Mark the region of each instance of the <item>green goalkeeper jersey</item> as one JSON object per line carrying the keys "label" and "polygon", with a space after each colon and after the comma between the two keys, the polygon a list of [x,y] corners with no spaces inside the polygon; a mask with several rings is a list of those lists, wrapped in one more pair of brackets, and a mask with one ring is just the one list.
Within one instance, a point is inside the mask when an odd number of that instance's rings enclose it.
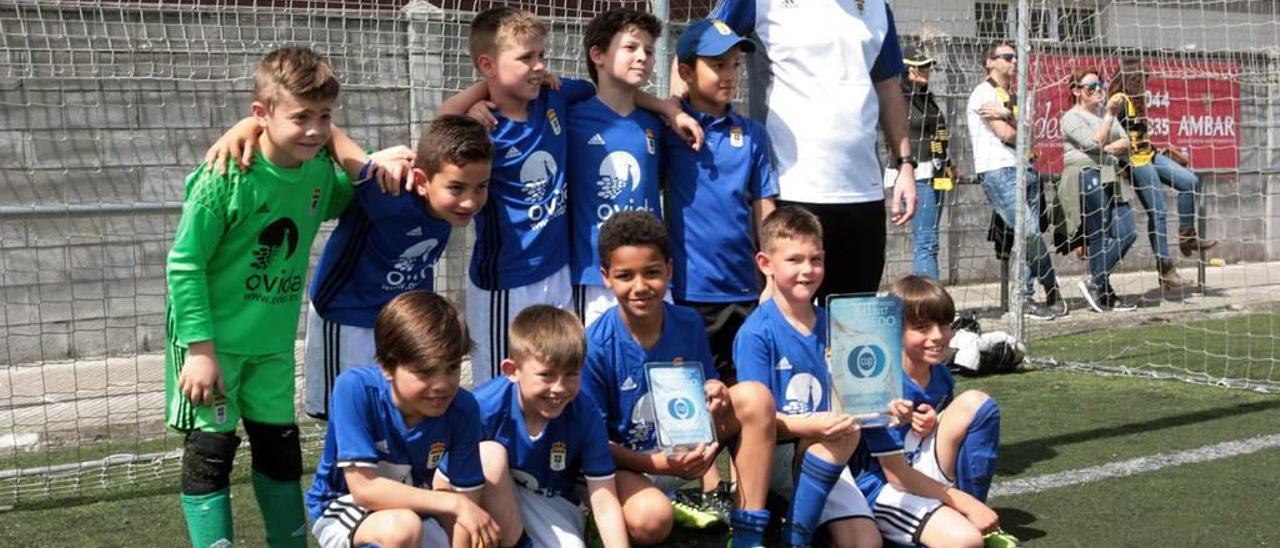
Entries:
{"label": "green goalkeeper jersey", "polygon": [[223,177],[203,164],[186,179],[183,209],[166,265],[170,311],[170,336],[183,346],[212,339],[218,352],[247,355],[291,351],[294,345],[301,298],[304,291],[311,244],[322,221],[337,217],[352,197],[352,188],[346,176],[337,171],[327,151],[294,169],[276,166],[256,150],[251,169],[243,173],[233,165]]}

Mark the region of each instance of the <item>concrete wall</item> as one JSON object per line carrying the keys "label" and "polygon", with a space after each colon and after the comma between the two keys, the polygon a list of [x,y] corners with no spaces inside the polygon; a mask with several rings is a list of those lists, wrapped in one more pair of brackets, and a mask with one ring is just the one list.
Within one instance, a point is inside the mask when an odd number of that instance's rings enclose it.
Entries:
{"label": "concrete wall", "polygon": [[[307,44],[328,55],[343,79],[343,107],[336,119],[361,143],[371,147],[414,143],[419,126],[432,116],[442,97],[473,79],[465,48],[466,17],[417,2],[407,11],[333,13],[308,10],[247,9],[221,5],[164,10],[151,5],[51,7],[37,3],[0,6],[0,28],[5,46],[0,52],[0,206],[70,208],[80,206],[130,207],[181,202],[182,181],[218,134],[246,114],[252,71],[262,53],[284,44]],[[156,351],[163,343],[164,259],[178,218],[173,211],[145,213],[136,208],[124,214],[5,216],[0,224],[0,365]],[[1277,213],[1269,177],[1243,175],[1206,184],[1206,210],[1212,236],[1225,240],[1220,253],[1228,261],[1269,259],[1279,252],[1271,233]],[[978,75],[977,44],[972,38],[972,1],[895,1],[900,28],[912,40],[924,33],[942,47],[936,89],[944,96],[947,112],[957,113]],[[990,210],[979,186],[961,185],[944,217],[943,260],[946,282],[957,283],[997,279],[1001,269],[985,239]],[[1272,78],[1244,86],[1243,141],[1251,147],[1242,167],[1274,166],[1277,83]],[[552,22],[552,70],[567,75],[583,74],[578,36],[581,19]],[[438,272],[438,289],[461,301],[470,233],[455,239]],[[889,239],[888,280],[910,268],[910,239],[907,230],[894,228]],[[1140,242],[1124,268],[1147,269],[1152,265],[1147,245]],[[1083,265],[1072,257],[1057,259],[1063,273],[1079,272]],[[960,138],[960,162],[967,169],[966,139]],[[965,135],[962,120],[952,119],[955,135]],[[934,27],[953,39],[925,32]]]}

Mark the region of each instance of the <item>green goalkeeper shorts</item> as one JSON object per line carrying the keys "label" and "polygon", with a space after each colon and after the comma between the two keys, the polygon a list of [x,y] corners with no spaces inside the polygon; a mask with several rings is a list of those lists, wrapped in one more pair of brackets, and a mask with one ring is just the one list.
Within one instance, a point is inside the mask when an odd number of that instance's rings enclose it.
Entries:
{"label": "green goalkeeper shorts", "polygon": [[264,424],[293,424],[295,420],[295,359],[293,351],[259,355],[216,354],[226,390],[226,394],[220,394],[211,405],[195,405],[181,393],[178,385],[179,373],[187,357],[188,349],[170,341],[166,353],[166,422],[169,427],[177,431],[233,432],[241,418]]}

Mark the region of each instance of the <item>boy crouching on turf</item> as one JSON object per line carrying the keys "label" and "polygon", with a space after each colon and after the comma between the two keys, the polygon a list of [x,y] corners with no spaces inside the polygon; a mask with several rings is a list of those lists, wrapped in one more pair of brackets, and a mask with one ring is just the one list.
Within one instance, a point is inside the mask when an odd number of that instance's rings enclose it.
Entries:
{"label": "boy crouching on turf", "polygon": [[[903,301],[904,321],[903,350],[903,403],[910,405],[909,419],[896,428],[904,443],[905,458],[913,468],[941,484],[956,487],[984,503],[995,471],[999,442],[1000,412],[993,398],[979,390],[970,390],[955,396],[955,382],[944,359],[952,334],[951,326],[955,313],[954,301],[943,286],[935,280],[927,277],[908,275],[898,280],[890,290]],[[1000,531],[994,531],[987,535],[987,544],[1001,546],[1017,540]]]}
{"label": "boy crouching on turf", "polygon": [[229,545],[234,540],[229,484],[239,438],[235,430],[242,417],[251,445],[254,491],[265,525],[268,546],[305,546],[305,520],[300,481],[302,462],[294,405],[294,340],[311,245],[321,222],[336,217],[351,197],[351,185],[336,173],[331,157],[325,150],[332,131],[330,120],[339,92],[339,83],[329,64],[307,48],[283,48],[267,54],[256,70],[251,122],[263,129],[254,152],[256,168],[249,172],[207,162],[187,178],[183,211],[166,264],[167,283],[166,424],[185,434],[180,499],[191,543],[199,548]]}
{"label": "boy crouching on turf", "polygon": [[[402,293],[385,306],[379,314],[374,329],[378,365],[352,369],[339,375],[333,393],[323,453],[306,501],[312,530],[322,548],[345,548],[370,545],[387,547],[498,546],[500,528],[478,504],[484,479],[479,456],[480,426],[476,401],[468,392],[459,389],[461,363],[471,344],[459,311],[443,297],[421,290]],[[453,492],[431,489],[433,474],[446,456],[452,463]]]}
{"label": "boy crouching on turf", "polygon": [[496,488],[485,494],[485,503],[510,541],[522,528],[534,546],[584,547],[585,517],[579,506],[579,480],[585,476],[587,497],[605,548],[628,546],[627,534],[615,486],[614,467],[604,423],[599,410],[590,397],[579,395],[585,347],[584,335],[580,320],[570,312],[547,305],[537,305],[524,309],[512,323],[508,337],[510,352],[500,365],[505,376],[495,378],[474,391],[480,406],[483,435],[481,454],[486,476]]}
{"label": "boy crouching on turf", "polygon": [[760,304],[744,323],[735,340],[733,360],[737,368],[739,381],[756,381],[770,387],[777,405],[777,445],[771,489],[791,502],[785,546],[806,546],[813,542],[814,535],[821,527],[836,547],[878,548],[882,541],[868,506],[845,464],[859,442],[859,426],[851,416],[829,413],[830,384],[826,358],[827,343],[827,311],[811,304],[824,276],[823,230],[817,217],[803,208],[786,206],[775,210],[761,226],[761,250],[756,257],[759,268],[774,286],[771,297]]}
{"label": "boy crouching on turf", "polygon": [[[714,462],[722,443],[731,446],[739,477],[737,508],[730,513],[735,548],[758,547],[769,517],[765,505],[774,444],[774,403],[768,389],[758,382],[741,382],[728,389],[716,376],[701,318],[694,311],[662,301],[672,272],[666,229],[656,217],[645,211],[627,211],[614,214],[601,229],[598,246],[602,278],[620,303],[603,314],[589,329],[583,392],[599,403],[605,417],[613,458],[617,465],[616,482],[628,534],[636,544],[660,543],[671,531],[673,516],[669,493],[685,481],[700,478]],[[704,371],[708,405],[714,421],[718,442],[670,455],[658,451],[651,397],[647,394],[646,362],[699,361]]]}
{"label": "boy crouching on turf", "polygon": [[305,373],[304,412],[313,417],[324,419],[336,377],[350,368],[375,363],[374,327],[380,309],[395,296],[414,289],[434,290],[435,264],[446,249],[453,229],[466,227],[487,201],[493,146],[483,125],[465,116],[442,116],[424,127],[408,182],[413,191],[388,193],[366,181],[357,181],[354,201],[342,214],[319,259],[310,288],[304,360]]}
{"label": "boy crouching on turf", "polygon": [[[954,315],[954,305],[950,297],[936,282],[920,277],[911,276],[895,284],[893,293],[903,299],[904,330],[903,347],[904,369],[909,378],[904,380],[904,399],[894,402],[894,412],[907,426],[862,430],[861,443],[850,462],[850,469],[855,471],[858,485],[876,515],[876,523],[886,541],[901,545],[980,547],[1003,547],[1016,545],[1016,539],[1000,531],[997,514],[977,497],[955,486],[954,476],[946,476],[943,459],[955,461],[937,450],[931,455],[916,430],[938,431],[937,444],[945,429],[949,440],[960,441],[979,410],[984,417],[973,424],[990,426],[997,419],[993,401],[989,407],[979,400],[990,401],[984,396],[969,395],[944,427],[933,416],[931,398],[920,394],[920,381],[928,393],[945,393],[951,389],[934,385],[946,383],[932,365],[940,360],[950,338],[950,322]],[[973,444],[985,446],[997,442],[984,431],[976,435]],[[991,461],[977,460],[973,462],[994,464],[994,446],[989,446]],[[982,473],[989,479],[991,468]]]}

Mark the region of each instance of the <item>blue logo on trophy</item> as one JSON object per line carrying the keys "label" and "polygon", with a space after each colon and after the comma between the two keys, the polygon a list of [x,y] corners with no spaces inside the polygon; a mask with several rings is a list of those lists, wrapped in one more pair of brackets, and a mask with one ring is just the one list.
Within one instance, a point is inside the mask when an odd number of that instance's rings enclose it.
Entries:
{"label": "blue logo on trophy", "polygon": [[853,349],[848,358],[848,370],[854,377],[861,378],[877,377],[883,373],[886,363],[884,351],[878,345],[860,345]]}
{"label": "blue logo on trophy", "polygon": [[693,418],[697,413],[692,401],[686,398],[678,397],[669,401],[668,406],[669,415],[679,420],[687,420]]}

